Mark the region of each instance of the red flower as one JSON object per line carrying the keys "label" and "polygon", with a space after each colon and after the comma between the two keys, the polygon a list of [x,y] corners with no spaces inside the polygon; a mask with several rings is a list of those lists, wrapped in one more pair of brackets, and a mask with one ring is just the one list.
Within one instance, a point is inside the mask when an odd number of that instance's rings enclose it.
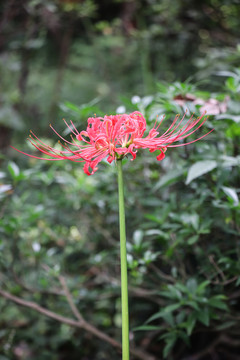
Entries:
{"label": "red flower", "polygon": [[109,164],[114,160],[122,158],[128,154],[132,154],[132,161],[136,158],[137,150],[141,148],[147,148],[151,153],[159,149],[160,153],[157,157],[157,160],[162,160],[168,147],[174,147],[183,146],[199,140],[208,135],[211,131],[195,140],[185,143],[174,144],[181,141],[196,131],[205,123],[206,119],[202,119],[205,114],[194,120],[193,115],[183,126],[184,115],[179,121],[180,115],[177,115],[168,130],[159,136],[158,129],[161,123],[155,124],[146,137],[143,137],[146,129],[146,120],[140,112],[136,111],[130,114],[112,115],[109,116],[89,118],[87,129],[79,133],[73,123],[70,125],[64,120],[66,124],[71,131],[71,142],[65,139],[51,126],[52,129],[64,143],[60,143],[63,149],[61,150],[52,147],[42,142],[32,131],[29,139],[32,145],[41,152],[50,158],[44,158],[24,153],[18,150],[20,152],[34,158],[54,161],[67,159],[76,162],[84,162],[84,172],[88,175],[92,175],[97,169],[97,164],[106,157]]}

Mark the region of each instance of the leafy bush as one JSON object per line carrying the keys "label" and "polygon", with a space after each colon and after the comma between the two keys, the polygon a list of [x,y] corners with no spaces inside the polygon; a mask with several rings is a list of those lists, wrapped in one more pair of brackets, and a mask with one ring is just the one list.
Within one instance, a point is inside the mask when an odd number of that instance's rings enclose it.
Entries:
{"label": "leafy bush", "polygon": [[[158,164],[154,156],[143,151],[135,162],[125,161],[125,193],[127,209],[128,260],[130,279],[130,318],[132,346],[136,345],[147,359],[159,359],[162,355],[169,359],[208,358],[208,352],[222,353],[229,358],[239,351],[238,337],[239,297],[239,231],[240,227],[239,180],[240,157],[239,152],[239,99],[240,74],[238,70],[227,74],[225,83],[218,92],[211,93],[188,83],[158,84],[158,93],[142,97],[135,96],[130,100],[122,98],[121,111],[141,110],[151,124],[165,112],[166,116],[160,128],[162,132],[168,119],[178,112],[182,114],[188,109],[198,114],[205,108],[210,112],[203,131],[215,130],[204,139],[187,147],[168,151],[165,160]],[[90,328],[91,324],[113,339],[120,339],[120,302],[118,220],[116,170],[114,164],[102,164],[94,176],[86,177],[78,164],[63,162],[52,163],[24,157],[12,151],[10,155],[11,160],[5,159],[1,173],[0,267],[1,295],[0,345],[3,359],[58,359],[77,358],[94,360],[120,358],[117,346],[101,339]],[[55,320],[41,316],[36,310],[42,312],[34,305],[30,311],[27,300],[64,317],[74,319],[64,283],[68,287],[72,301],[89,326],[83,330],[65,323],[57,324]],[[78,119],[98,111],[95,103],[82,107],[66,102],[60,108],[78,124]],[[24,307],[15,299],[24,299]],[[6,294],[11,294],[16,298],[7,298]],[[18,148],[24,149],[22,141]],[[53,143],[55,136],[48,140]],[[141,358],[137,353],[132,357]],[[230,350],[226,343],[232,346]]]}

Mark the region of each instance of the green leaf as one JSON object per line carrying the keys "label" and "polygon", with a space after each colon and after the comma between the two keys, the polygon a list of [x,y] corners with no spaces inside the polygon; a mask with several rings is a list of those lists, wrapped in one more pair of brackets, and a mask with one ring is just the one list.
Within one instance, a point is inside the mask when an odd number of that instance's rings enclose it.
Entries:
{"label": "green leaf", "polygon": [[187,241],[188,246],[189,245],[193,245],[194,244],[198,241],[199,237],[199,235],[195,235],[191,236]]}
{"label": "green leaf", "polygon": [[173,329],[175,326],[175,322],[172,312],[169,312],[165,314],[164,313],[163,318],[167,324],[169,324]]}
{"label": "green leaf", "polygon": [[197,318],[196,317],[196,313],[194,312],[189,315],[185,324],[186,324],[187,335],[189,336],[191,335],[196,323]]}
{"label": "green leaf", "polygon": [[203,282],[199,285],[198,286],[196,292],[198,294],[202,294],[205,289],[210,283],[210,282],[211,281],[207,280]]}
{"label": "green leaf", "polygon": [[159,229],[150,229],[146,231],[145,234],[147,236],[155,236],[153,235],[158,236],[156,235],[166,238],[166,233],[163,231]]}
{"label": "green leaf", "polygon": [[200,322],[206,326],[209,326],[210,316],[209,309],[210,308],[206,307],[202,309],[201,310],[197,315],[197,318]]}
{"label": "green leaf", "polygon": [[180,331],[179,334],[179,338],[183,340],[187,346],[190,346],[190,343],[188,335],[184,332],[182,331]]}
{"label": "green leaf", "polygon": [[233,205],[236,206],[239,204],[239,199],[236,191],[233,189],[229,187],[222,186],[222,189],[227,196],[233,201]]}
{"label": "green leaf", "polygon": [[228,311],[228,307],[226,303],[222,301],[224,300],[223,299],[225,299],[224,295],[222,299],[222,297],[221,295],[217,295],[219,296],[212,297],[208,300],[208,304],[212,307],[217,308],[219,309]]}
{"label": "green leaf", "polygon": [[175,303],[177,304],[172,304],[168,306],[167,306],[164,308],[159,312],[150,317],[147,321],[147,323],[148,323],[159,318],[160,318],[164,317],[167,313],[171,313],[182,306],[181,305],[180,303]]}
{"label": "green leaf", "polygon": [[218,331],[221,331],[232,327],[237,325],[236,324],[237,320],[238,321],[236,318],[236,321],[231,321],[225,322],[222,324],[216,327],[217,332]]}
{"label": "green leaf", "polygon": [[150,331],[159,330],[163,327],[159,326],[147,325],[143,325],[132,329],[132,331]]}
{"label": "green leaf", "polygon": [[64,104],[66,107],[67,108],[76,112],[77,113],[81,113],[81,108],[78,106],[68,101],[65,101]]}
{"label": "green leaf", "polygon": [[216,72],[217,77],[218,76],[220,76],[227,77],[225,76],[230,77],[236,77],[236,74],[235,73],[231,71],[227,71],[223,70],[224,71],[220,71]]}
{"label": "green leaf", "polygon": [[224,167],[240,166],[240,156],[233,157],[231,156],[222,156],[221,159],[221,166]]}
{"label": "green leaf", "polygon": [[235,93],[237,89],[238,82],[236,78],[230,77],[226,80],[226,87],[231,91]]}
{"label": "green leaf", "polygon": [[188,172],[187,178],[185,183],[188,185],[191,181],[201,176],[202,175],[207,173],[211,171],[215,168],[217,167],[217,162],[214,160],[204,160],[206,161],[201,161],[197,162],[191,166]]}
{"label": "green leaf", "polygon": [[198,306],[197,302],[193,301],[186,301],[185,305],[186,304],[188,306],[189,306],[194,309],[198,311],[200,310],[199,306]]}
{"label": "green leaf", "polygon": [[190,293],[193,294],[196,292],[197,286],[197,282],[195,278],[191,278],[187,280],[186,285]]}
{"label": "green leaf", "polygon": [[196,213],[182,213],[180,217],[183,223],[185,224],[189,224],[193,227],[195,231],[197,231],[199,227],[199,215]]}
{"label": "green leaf", "polygon": [[141,245],[143,238],[144,233],[143,232],[141,229],[138,229],[134,231],[133,236],[133,240],[134,244],[138,250],[141,246]]}
{"label": "green leaf", "polygon": [[169,285],[169,289],[173,290],[171,291],[175,290],[174,291],[178,290],[186,294],[188,294],[189,291],[187,287],[184,285],[178,282],[178,283],[175,284],[175,286]]}
{"label": "green leaf", "polygon": [[240,115],[225,114],[221,114],[215,117],[217,118],[214,119],[218,120],[222,120],[223,119],[225,120],[227,119],[232,120],[236,123],[239,123],[240,121]]}
{"label": "green leaf", "polygon": [[151,214],[145,214],[144,217],[154,222],[159,223],[161,224],[162,222],[163,221],[159,218]]}
{"label": "green leaf", "polygon": [[171,184],[177,181],[178,181],[179,177],[184,173],[185,169],[183,168],[181,169],[175,169],[171,171],[170,171],[165,175],[162,176],[155,186],[154,185],[153,191],[155,191],[164,186],[167,185]]}
{"label": "green leaf", "polygon": [[175,344],[177,340],[177,336],[174,332],[173,334],[167,334],[169,335],[167,339],[166,340],[166,346],[164,348],[163,353],[163,357],[166,358],[167,358],[170,352]]}
{"label": "green leaf", "polygon": [[186,312],[187,314],[186,310],[182,309],[181,308],[181,312],[180,310],[176,315],[175,320],[176,320],[176,324],[179,325],[183,323],[186,317]]}
{"label": "green leaf", "polygon": [[14,179],[18,178],[19,174],[20,174],[20,170],[19,168],[14,162],[10,161],[8,165],[8,169],[10,173],[13,178]]}

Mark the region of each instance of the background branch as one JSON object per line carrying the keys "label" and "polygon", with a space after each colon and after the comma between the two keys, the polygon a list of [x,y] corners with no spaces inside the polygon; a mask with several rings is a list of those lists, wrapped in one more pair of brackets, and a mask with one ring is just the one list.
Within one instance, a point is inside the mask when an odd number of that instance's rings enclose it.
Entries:
{"label": "background branch", "polygon": [[[66,324],[70,326],[81,328],[92,334],[100,339],[105,341],[110,344],[117,349],[121,350],[121,343],[113,339],[109,336],[105,334],[95,327],[84,320],[81,315],[76,308],[74,304],[71,305],[71,309],[74,310],[74,314],[79,318],[78,321],[72,319],[58,314],[47,309],[42,307],[36,303],[31,301],[24,300],[3,290],[0,289],[0,296],[1,296],[22,306],[30,308],[46,316]],[[130,348],[130,353],[137,358],[141,360],[156,360],[156,358],[148,354],[143,351]],[[70,300],[71,296],[68,289],[66,287],[68,294],[67,299],[70,306]],[[64,281],[62,276],[61,281],[62,285],[66,286],[65,279]]]}

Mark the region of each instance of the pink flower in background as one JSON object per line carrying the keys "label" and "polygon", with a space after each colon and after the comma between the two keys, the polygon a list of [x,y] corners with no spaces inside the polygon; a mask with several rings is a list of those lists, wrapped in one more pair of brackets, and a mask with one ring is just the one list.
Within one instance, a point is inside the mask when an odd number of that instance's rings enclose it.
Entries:
{"label": "pink flower in background", "polygon": [[228,95],[224,100],[225,101],[221,101],[211,98],[207,100],[206,100],[199,98],[198,98],[194,95],[190,94],[182,95],[180,94],[175,96],[173,100],[179,105],[185,108],[187,103],[191,103],[196,106],[196,105],[200,105],[200,111],[208,113],[208,115],[217,115],[222,113],[226,113],[228,106],[229,99]]}
{"label": "pink flower in background", "polygon": [[[84,171],[87,175],[91,175],[98,169],[97,166],[100,161],[107,157],[107,161],[110,163],[114,160],[120,159],[129,154],[132,155],[132,161],[136,158],[137,149],[149,149],[150,153],[157,150],[161,152],[156,158],[160,161],[165,157],[165,153],[168,147],[175,147],[187,145],[199,140],[209,134],[212,130],[196,139],[186,143],[181,142],[187,137],[203,126],[207,118],[203,118],[204,114],[194,120],[193,115],[189,120],[184,123],[185,114],[180,120],[180,115],[177,115],[169,128],[161,135],[159,135],[158,129],[161,124],[156,122],[154,126],[144,138],[146,127],[146,120],[140,112],[136,111],[130,114],[108,115],[101,117],[92,117],[88,119],[88,125],[86,131],[79,132],[73,124],[70,125],[65,122],[71,132],[71,141],[66,140],[51,126],[52,129],[64,143],[60,142],[62,148],[54,148],[41,141],[32,131],[29,139],[32,145],[39,151],[48,156],[48,158],[36,156],[24,153],[16,149],[17,151],[34,158],[54,161],[67,159],[76,162],[84,162]],[[180,142],[178,145],[174,143]]]}

